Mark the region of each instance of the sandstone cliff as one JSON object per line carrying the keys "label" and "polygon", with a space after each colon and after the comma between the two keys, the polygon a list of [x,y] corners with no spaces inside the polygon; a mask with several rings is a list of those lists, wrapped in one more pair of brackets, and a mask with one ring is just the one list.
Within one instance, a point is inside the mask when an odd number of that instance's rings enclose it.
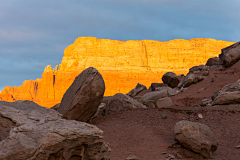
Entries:
{"label": "sandstone cliff", "polygon": [[0,94],[0,100],[8,101],[23,100],[31,100],[43,106],[50,107],[60,102],[63,95],[74,80],[77,75],[90,66],[95,67],[103,76],[106,86],[105,97],[119,92],[123,93],[127,93],[139,83],[149,86],[154,82],[160,82],[163,74],[170,71],[177,73],[175,74],[187,73],[189,68],[196,65],[205,64],[207,60],[211,57],[217,56],[221,53],[221,49],[235,43],[231,42],[203,38],[186,40],[178,39],[165,42],[149,40],[134,41],[136,40],[123,41],[104,39],[99,39],[91,37],[79,37],[74,43],[65,49],[61,64],[53,69],[51,66],[47,66],[44,71],[41,79],[24,81],[21,87],[6,87]]}

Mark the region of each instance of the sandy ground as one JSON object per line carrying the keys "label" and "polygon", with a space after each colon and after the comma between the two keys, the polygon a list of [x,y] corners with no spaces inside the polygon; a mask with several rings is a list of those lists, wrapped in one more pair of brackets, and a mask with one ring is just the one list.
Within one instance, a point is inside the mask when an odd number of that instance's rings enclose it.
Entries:
{"label": "sandy ground", "polygon": [[[188,120],[205,124],[209,126],[218,142],[218,146],[217,151],[213,154],[212,158],[218,160],[240,160],[240,149],[234,148],[238,145],[240,145],[240,104],[205,107],[193,107],[194,105],[199,103],[202,99],[210,99],[214,92],[215,92],[227,84],[235,82],[240,78],[240,61],[230,68],[224,69],[220,67],[215,67],[210,70],[210,74],[202,81],[189,87],[186,92],[182,92],[175,96],[171,97],[175,106],[161,109],[131,109],[115,115],[109,115],[95,119],[92,123],[96,125],[104,131],[104,140],[109,143],[112,150],[112,160],[123,160],[130,155],[136,155],[141,160],[166,160],[166,155],[171,154],[176,156],[176,153],[180,153],[186,157],[181,159],[203,159],[198,155],[192,154],[175,144],[173,133],[174,125],[181,120]],[[169,118],[165,119],[161,118],[162,114],[167,114]],[[198,114],[203,114],[203,119],[198,118]],[[160,154],[163,152],[167,152],[167,154]]]}

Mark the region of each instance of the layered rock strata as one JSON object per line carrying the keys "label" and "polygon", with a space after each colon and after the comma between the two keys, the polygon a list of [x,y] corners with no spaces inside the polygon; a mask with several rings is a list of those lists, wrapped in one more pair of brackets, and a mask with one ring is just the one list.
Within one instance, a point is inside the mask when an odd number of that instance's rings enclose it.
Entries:
{"label": "layered rock strata", "polygon": [[105,96],[113,95],[116,93],[127,93],[139,83],[140,83],[149,87],[153,83],[160,83],[163,74],[167,72],[173,72],[177,74],[188,73],[188,69],[195,65],[205,64],[208,59],[216,56],[221,53],[221,49],[233,44],[235,42],[230,42],[203,38],[186,40],[178,39],[165,42],[150,40],[135,41],[137,40],[122,41],[105,39],[99,39],[91,37],[79,37],[74,43],[65,49],[61,64],[53,69],[51,66],[47,66],[44,71],[41,79],[24,81],[21,87],[7,87],[0,93],[0,100],[8,101],[23,100],[30,100],[46,107],[51,107],[61,101],[63,95],[72,83],[77,75],[78,75],[85,69],[89,67],[94,67],[102,74],[106,87]]}

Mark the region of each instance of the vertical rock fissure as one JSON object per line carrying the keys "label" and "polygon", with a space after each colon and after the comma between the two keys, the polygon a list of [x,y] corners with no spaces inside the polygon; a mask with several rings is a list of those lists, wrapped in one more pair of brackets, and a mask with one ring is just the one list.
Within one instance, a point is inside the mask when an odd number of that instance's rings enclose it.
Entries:
{"label": "vertical rock fissure", "polygon": [[[146,45],[144,41],[142,41],[142,46],[144,55],[143,60],[144,58],[143,62],[143,66],[147,68],[148,68],[148,57],[147,52]],[[146,64],[145,65],[145,63],[146,63]]]}

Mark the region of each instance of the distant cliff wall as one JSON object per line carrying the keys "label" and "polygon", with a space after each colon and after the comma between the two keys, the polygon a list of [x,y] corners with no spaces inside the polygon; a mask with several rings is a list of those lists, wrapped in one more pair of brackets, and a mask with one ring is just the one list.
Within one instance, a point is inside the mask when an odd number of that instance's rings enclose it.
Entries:
{"label": "distant cliff wall", "polygon": [[40,105],[50,107],[60,102],[63,95],[78,74],[79,74],[85,69],[91,66],[96,68],[103,76],[106,86],[105,96],[113,95],[118,92],[127,93],[139,83],[149,86],[154,82],[160,82],[163,74],[170,71],[177,73],[175,74],[187,73],[189,68],[196,65],[205,64],[208,59],[221,53],[221,49],[233,44],[235,42],[230,42],[218,40],[202,38],[186,40],[178,39],[165,42],[146,40],[137,41],[135,40],[123,41],[104,39],[99,39],[91,37],[79,37],[74,43],[65,49],[61,64],[53,69],[51,66],[47,66],[44,71],[41,79],[33,80],[27,80],[23,82],[22,86],[16,87],[6,87],[0,94],[0,100],[10,101],[21,100],[29,100],[34,101]]}

